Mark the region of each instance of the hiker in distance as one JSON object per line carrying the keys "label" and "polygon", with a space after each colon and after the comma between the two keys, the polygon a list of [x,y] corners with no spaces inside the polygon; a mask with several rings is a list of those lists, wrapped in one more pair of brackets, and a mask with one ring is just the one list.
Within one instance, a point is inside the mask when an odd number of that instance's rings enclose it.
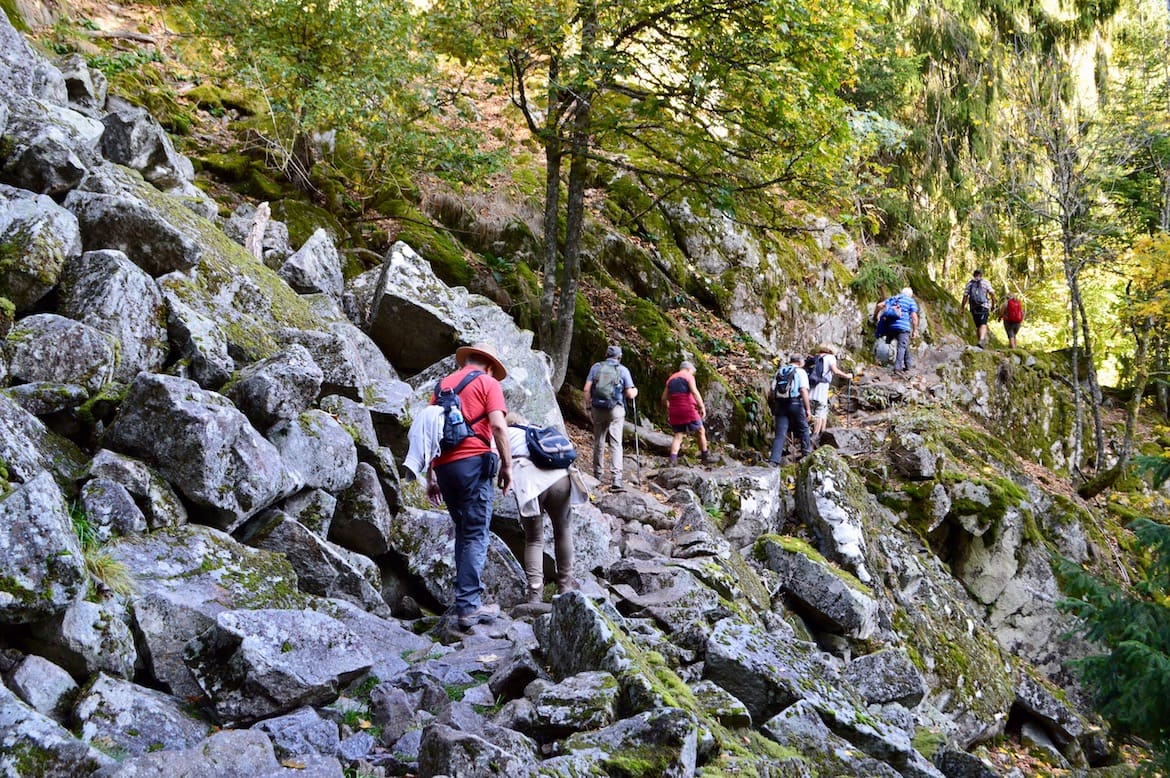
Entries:
{"label": "hiker in distance", "polygon": [[972,319],[977,329],[977,341],[980,348],[985,347],[988,335],[988,321],[992,310],[995,305],[995,295],[990,283],[984,279],[980,268],[973,271],[972,277],[966,284],[961,302],[961,307],[969,304]]}
{"label": "hiker in distance", "polygon": [[621,364],[622,350],[620,346],[612,344],[607,347],[605,359],[592,365],[583,388],[585,412],[591,416],[594,436],[593,455],[593,474],[596,479],[603,482],[604,462],[607,445],[609,450],[612,476],[612,489],[622,489],[623,467],[622,439],[626,400],[634,401],[638,391],[627,368]]}
{"label": "hiker in distance", "polygon": [[817,346],[817,354],[814,361],[813,370],[809,375],[811,389],[809,394],[813,420],[812,438],[814,442],[818,441],[826,426],[829,408],[829,396],[833,375],[852,381],[854,375],[839,369],[833,344],[823,343]]}
{"label": "hiker in distance", "polygon": [[662,394],[662,402],[667,409],[668,419],[673,431],[673,437],[670,448],[669,461],[671,465],[676,465],[683,438],[690,433],[695,433],[700,449],[700,459],[703,464],[709,464],[712,460],[709,450],[704,421],[706,414],[705,404],[694,379],[696,367],[690,360],[681,361],[679,370],[669,377]]}
{"label": "hiker in distance", "polygon": [[[506,423],[506,405],[500,382],[507,372],[490,343],[478,343],[457,348],[455,358],[459,369],[438,382],[430,402],[444,408],[440,450],[428,471],[428,498],[437,505],[444,501],[455,527],[455,612],[460,628],[467,629],[478,623],[491,623],[499,613],[498,605],[484,603],[482,577],[487,552],[495,483],[505,495],[511,486],[513,467]],[[492,439],[499,454],[492,451]]]}
{"label": "hiker in distance", "polygon": [[919,324],[918,307],[911,287],[904,287],[898,294],[887,299],[880,317],[879,326],[884,321],[886,331],[896,339],[896,351],[893,370],[897,372],[906,372],[914,365],[910,351],[910,341],[917,336]]}
{"label": "hiker in distance", "polygon": [[778,370],[767,395],[775,418],[775,433],[769,461],[772,465],[780,466],[790,426],[800,440],[800,459],[812,452],[809,423],[811,416],[808,377],[802,366],[804,359],[800,354],[792,354],[788,363]]}
{"label": "hiker in distance", "polygon": [[1017,337],[1022,323],[1025,317],[1024,307],[1022,301],[1016,293],[1009,293],[999,313],[1000,318],[1003,324],[1010,348],[1017,349]]}

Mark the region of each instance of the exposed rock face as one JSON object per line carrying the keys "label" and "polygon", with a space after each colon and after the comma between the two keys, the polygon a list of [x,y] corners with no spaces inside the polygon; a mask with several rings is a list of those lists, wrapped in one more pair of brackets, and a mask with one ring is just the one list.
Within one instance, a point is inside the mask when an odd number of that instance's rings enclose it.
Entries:
{"label": "exposed rock face", "polygon": [[111,768],[116,764],[114,760],[86,742],[77,738],[68,730],[50,718],[37,712],[17,698],[5,687],[0,684],[0,767],[6,774],[23,775],[28,765],[43,766],[54,775],[90,775],[104,768]]}
{"label": "exposed rock face", "polygon": [[[184,711],[178,700],[170,696],[128,682],[101,674],[85,689],[75,709],[80,724],[81,736],[85,741],[111,744],[128,754],[139,755],[152,751],[187,748],[199,743],[208,734],[209,726]],[[134,722],[133,728],[126,728],[126,722]]]}
{"label": "exposed rock face", "polygon": [[323,229],[318,229],[303,246],[290,256],[280,267],[278,273],[293,289],[302,294],[310,294],[323,293],[339,301],[343,290],[343,280],[338,252],[327,232]]}
{"label": "exposed rock face", "polygon": [[249,419],[258,430],[267,430],[276,423],[293,419],[309,408],[318,395],[324,376],[307,350],[302,346],[295,344],[281,352],[247,366],[239,372],[225,394]]}
{"label": "exposed rock face", "polygon": [[176,188],[194,179],[194,170],[190,161],[176,152],[170,139],[157,121],[141,108],[123,106],[103,117],[102,154],[110,161],[137,170],[146,181],[164,191]]}

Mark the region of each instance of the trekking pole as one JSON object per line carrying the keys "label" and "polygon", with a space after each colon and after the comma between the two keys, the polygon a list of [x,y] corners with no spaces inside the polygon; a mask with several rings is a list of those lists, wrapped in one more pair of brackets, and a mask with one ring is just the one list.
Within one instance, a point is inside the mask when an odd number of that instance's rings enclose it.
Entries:
{"label": "trekking pole", "polygon": [[634,420],[635,454],[635,459],[639,482],[641,481],[641,468],[638,423],[638,415],[637,411],[636,398],[631,398],[631,402]]}

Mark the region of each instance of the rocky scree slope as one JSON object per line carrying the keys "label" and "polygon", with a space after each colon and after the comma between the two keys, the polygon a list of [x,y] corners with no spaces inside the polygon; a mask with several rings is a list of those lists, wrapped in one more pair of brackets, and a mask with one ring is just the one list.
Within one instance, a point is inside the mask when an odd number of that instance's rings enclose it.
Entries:
{"label": "rocky scree slope", "polygon": [[509,367],[507,402],[537,423],[560,423],[546,360],[497,305],[441,282],[407,244],[395,244],[380,267],[345,284],[333,242],[318,233],[294,251],[262,209],[242,208],[225,221],[192,183],[191,168],[150,116],[102,93],[100,78],[76,61],[48,63],[7,24],[0,26],[0,289],[13,306],[0,357],[0,765],[5,775],[592,775],[995,776],[981,749],[1007,732],[1034,746],[1051,765],[1088,772],[1113,758],[1102,732],[1063,692],[1066,659],[1082,647],[1052,639],[1071,626],[1055,609],[1058,590],[1047,561],[1050,549],[1084,561],[1104,554],[1099,522],[1081,506],[1048,493],[1026,475],[1015,454],[961,416],[903,413],[883,429],[847,429],[796,468],[661,468],[642,489],[602,495],[575,510],[574,529],[581,589],[526,607],[514,501],[500,500],[486,574],[490,595],[513,615],[462,634],[440,616],[453,588],[451,524],[399,470],[406,429],[459,344],[490,338]]}

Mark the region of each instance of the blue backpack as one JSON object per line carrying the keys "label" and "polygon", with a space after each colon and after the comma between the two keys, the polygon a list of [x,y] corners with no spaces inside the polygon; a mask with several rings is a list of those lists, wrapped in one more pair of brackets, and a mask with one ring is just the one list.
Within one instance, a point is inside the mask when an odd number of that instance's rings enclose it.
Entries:
{"label": "blue backpack", "polygon": [[572,443],[563,432],[552,426],[540,427],[521,425],[512,425],[525,431],[525,437],[530,459],[540,469],[566,469],[576,460],[578,455]]}
{"label": "blue backpack", "polygon": [[476,434],[473,429],[473,425],[480,421],[485,414],[470,420],[464,419],[459,395],[472,381],[484,374],[481,370],[473,370],[467,375],[453,388],[443,389],[439,380],[435,387],[435,404],[443,408],[444,420],[442,436],[440,440],[440,451],[445,454],[455,449],[466,439]]}

